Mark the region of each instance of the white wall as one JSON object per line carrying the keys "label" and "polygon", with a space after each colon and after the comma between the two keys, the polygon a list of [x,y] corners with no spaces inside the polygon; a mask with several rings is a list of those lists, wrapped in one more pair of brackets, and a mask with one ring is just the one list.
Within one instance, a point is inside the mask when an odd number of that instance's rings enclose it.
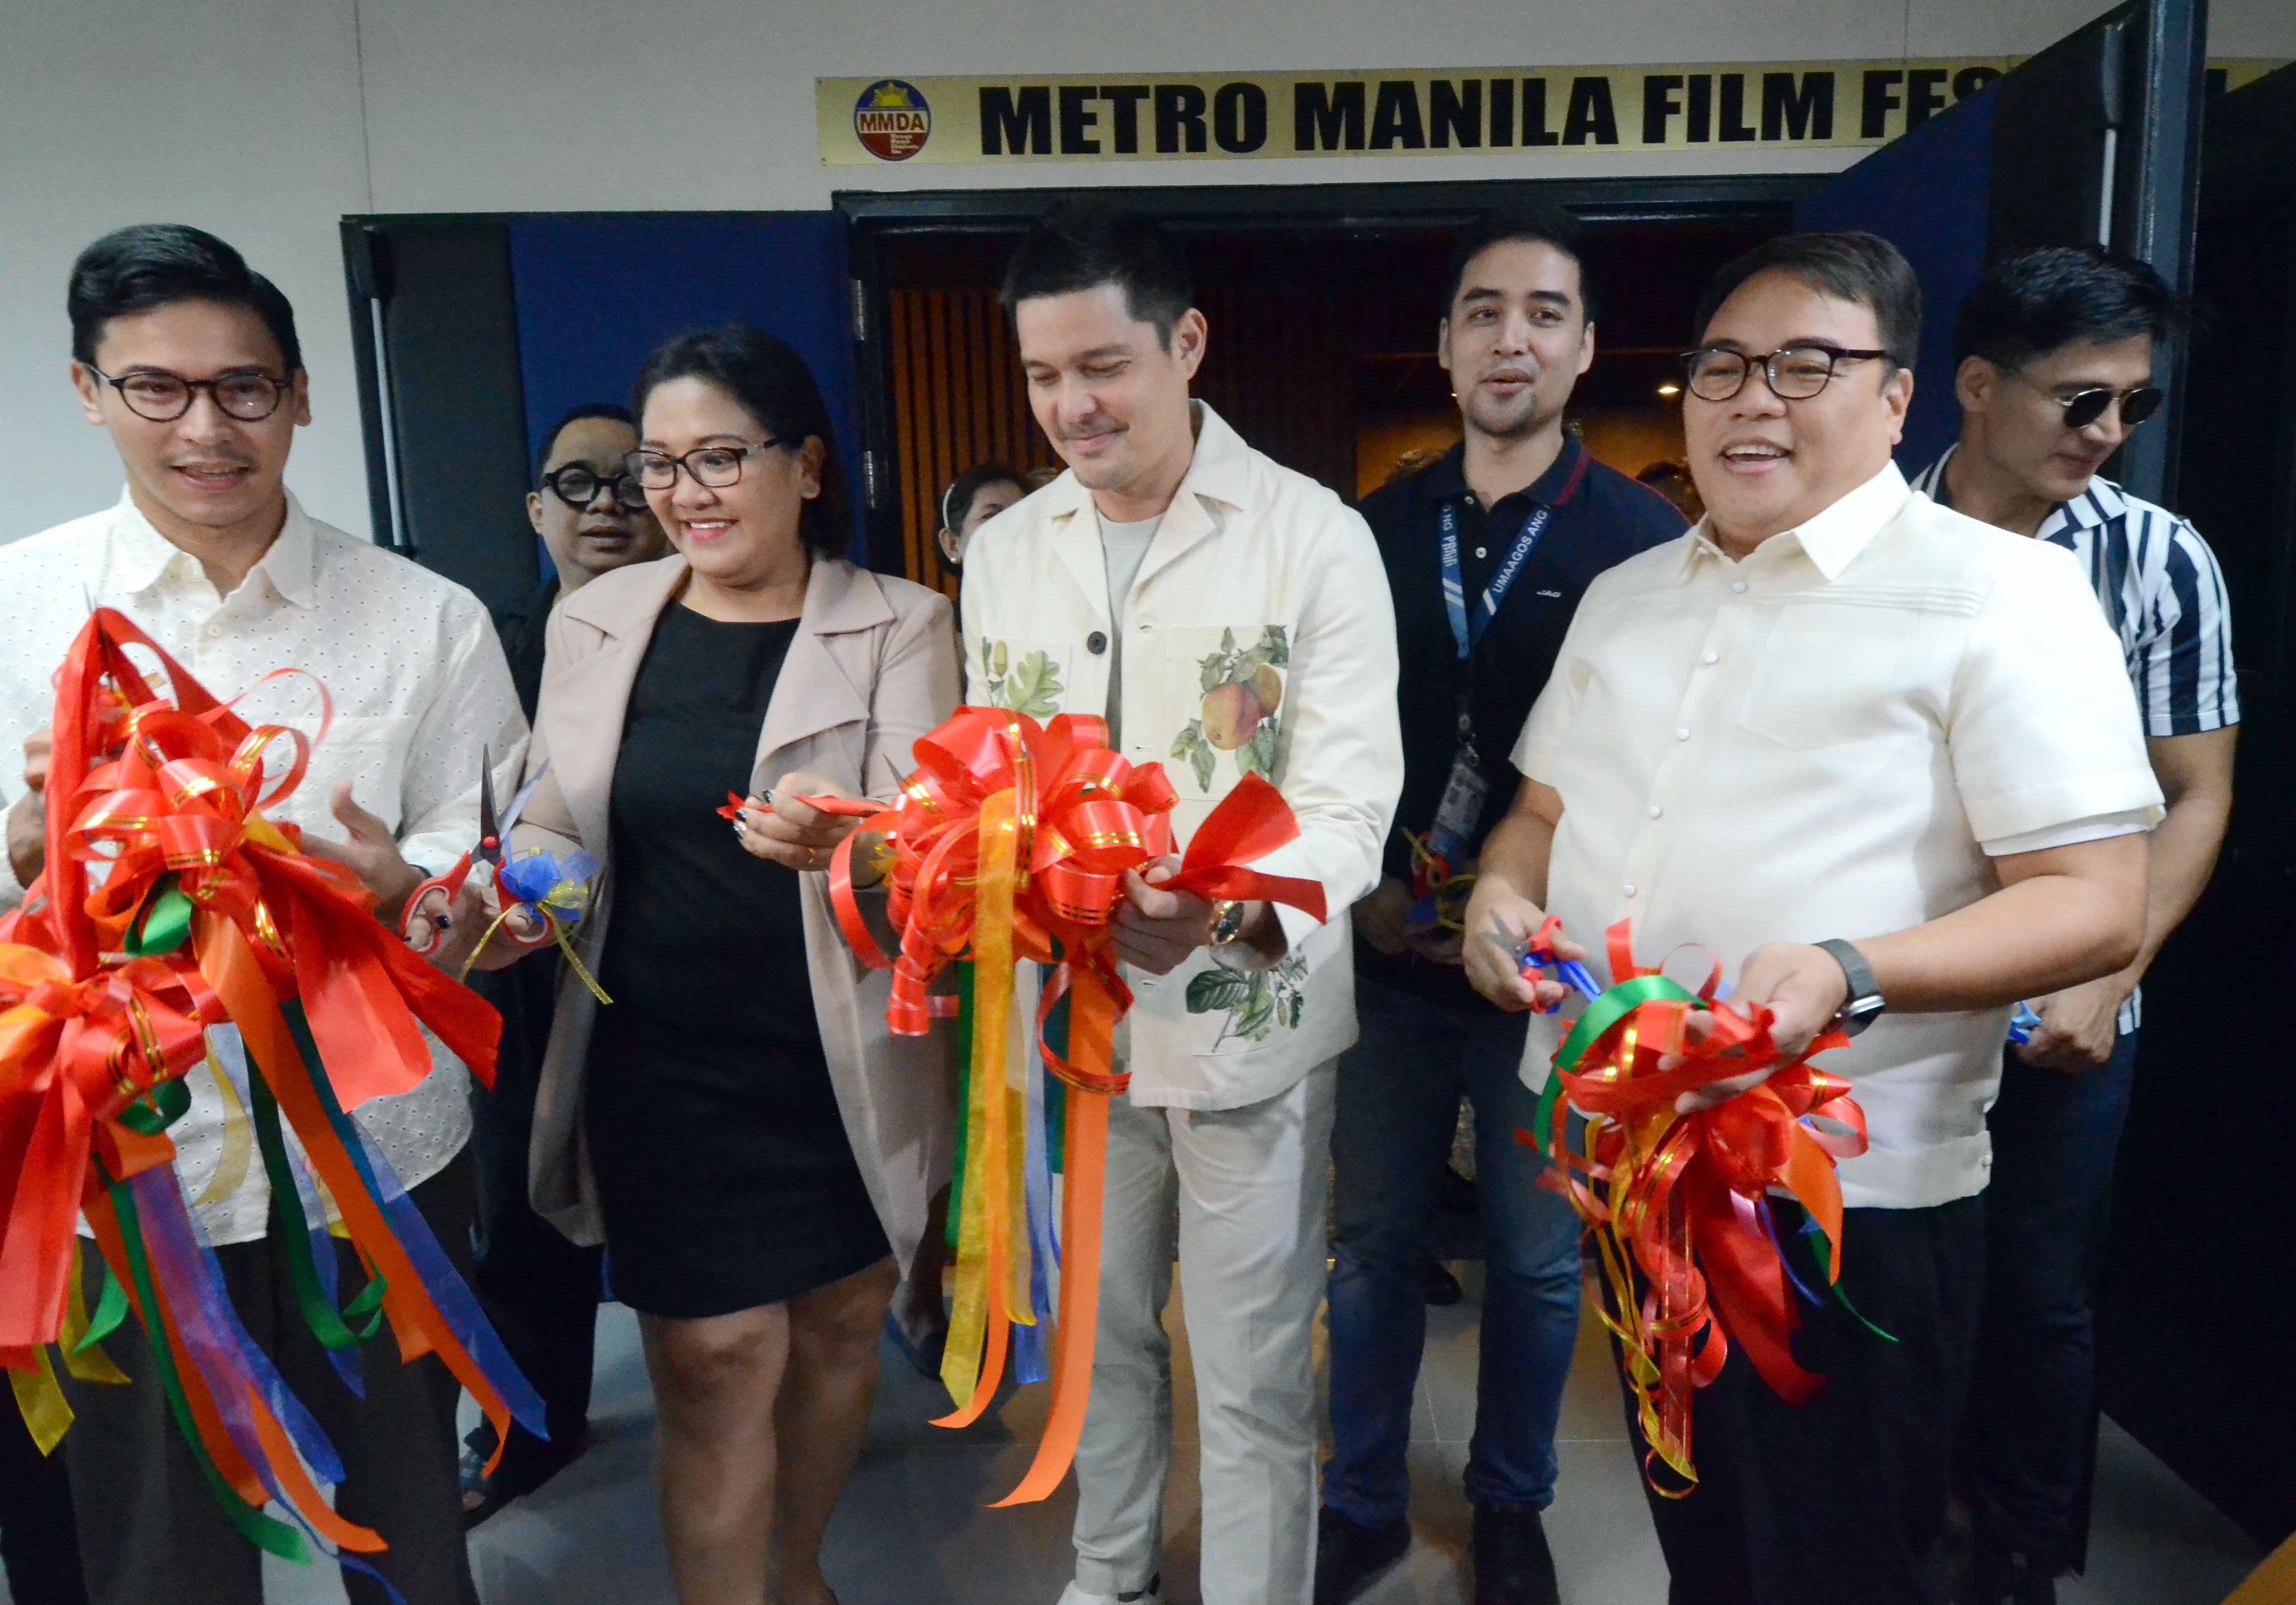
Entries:
{"label": "white wall", "polygon": [[[1900,6],[1848,0],[1459,0],[1450,4],[1253,4],[1234,0],[1076,0],[1029,12],[997,0],[78,0],[15,9],[0,67],[0,428],[24,474],[0,520],[0,539],[31,531],[111,499],[119,479],[106,442],[80,421],[64,383],[63,276],[76,250],[105,229],[132,220],[187,220],[230,238],[297,303],[312,373],[316,423],[299,440],[291,482],[316,514],[364,533],[367,508],[335,220],[357,211],[824,208],[834,187],[935,188],[994,185],[1004,175],[985,168],[824,169],[815,151],[815,77],[1062,71],[1101,64],[1136,70],[1811,60],[2029,54],[2103,10],[2105,0],[1907,0]],[[1199,164],[1095,163],[1091,183],[1295,183],[1525,176],[1520,155],[1448,160],[1373,157]],[[2281,0],[2218,0],[2211,23],[2212,56],[2296,56],[2296,8]],[[1539,161],[1545,177],[1717,171],[1714,154],[1582,152]],[[1824,170],[1857,152],[1738,152],[1729,170]]]}

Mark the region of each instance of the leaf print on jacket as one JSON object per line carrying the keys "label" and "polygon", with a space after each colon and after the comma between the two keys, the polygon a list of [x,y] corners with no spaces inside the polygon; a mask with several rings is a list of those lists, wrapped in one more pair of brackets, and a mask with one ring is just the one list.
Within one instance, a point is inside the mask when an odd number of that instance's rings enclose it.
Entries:
{"label": "leaf print on jacket", "polygon": [[1021,712],[1041,721],[1060,713],[1064,687],[1056,662],[1043,649],[1030,650],[1013,663],[1008,642],[982,640],[980,646],[982,678],[988,687],[989,705]]}

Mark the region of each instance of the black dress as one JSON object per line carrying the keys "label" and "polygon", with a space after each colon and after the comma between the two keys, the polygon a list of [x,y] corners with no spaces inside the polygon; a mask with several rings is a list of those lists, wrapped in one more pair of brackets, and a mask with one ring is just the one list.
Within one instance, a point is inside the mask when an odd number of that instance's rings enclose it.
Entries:
{"label": "black dress", "polygon": [[676,605],[664,610],[632,689],[611,796],[613,903],[600,979],[614,1003],[599,1010],[586,1068],[586,1130],[598,1186],[613,1295],[640,1312],[684,1319],[726,1313],[784,1300],[863,1270],[890,1252],[852,1152],[829,1075],[810,991],[797,873],[749,855],[716,811],[728,790],[747,791],[764,715],[798,621],[726,624]]}

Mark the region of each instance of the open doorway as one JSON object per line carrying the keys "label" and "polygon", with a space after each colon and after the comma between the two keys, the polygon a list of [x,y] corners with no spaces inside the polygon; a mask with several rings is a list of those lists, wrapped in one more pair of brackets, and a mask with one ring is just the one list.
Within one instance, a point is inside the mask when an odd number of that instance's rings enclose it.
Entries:
{"label": "open doorway", "polygon": [[[1587,225],[1586,261],[1598,296],[1597,361],[1575,389],[1569,421],[1594,456],[1630,476],[1682,455],[1676,357],[1686,342],[1696,289],[1716,265],[1792,226],[1792,188],[1737,182],[1724,194],[1658,186],[1491,184],[1404,187],[1371,207],[1348,193],[1226,192],[1210,207],[1202,190],[1125,192],[1122,203],[1163,214],[1187,260],[1211,337],[1196,391],[1259,449],[1354,500],[1446,450],[1459,439],[1458,414],[1433,352],[1455,227],[1477,211],[1534,194],[1570,208]],[[875,565],[954,592],[955,580],[932,547],[941,491],[958,475],[986,461],[1025,471],[1059,466],[1032,417],[996,284],[1021,228],[1052,196],[1017,207],[1011,195],[840,196],[854,222],[852,265],[879,310],[859,376],[878,494],[872,499],[871,547]]]}

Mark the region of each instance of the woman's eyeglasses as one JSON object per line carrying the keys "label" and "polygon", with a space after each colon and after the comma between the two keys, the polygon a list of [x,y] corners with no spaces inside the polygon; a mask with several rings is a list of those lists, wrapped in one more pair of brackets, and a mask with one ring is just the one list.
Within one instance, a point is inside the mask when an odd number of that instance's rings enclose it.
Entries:
{"label": "woman's eyeglasses", "polygon": [[785,443],[771,438],[754,444],[740,447],[703,447],[679,456],[643,449],[628,453],[624,461],[630,474],[646,490],[666,490],[673,487],[681,466],[696,483],[711,488],[726,488],[740,482],[745,459]]}

